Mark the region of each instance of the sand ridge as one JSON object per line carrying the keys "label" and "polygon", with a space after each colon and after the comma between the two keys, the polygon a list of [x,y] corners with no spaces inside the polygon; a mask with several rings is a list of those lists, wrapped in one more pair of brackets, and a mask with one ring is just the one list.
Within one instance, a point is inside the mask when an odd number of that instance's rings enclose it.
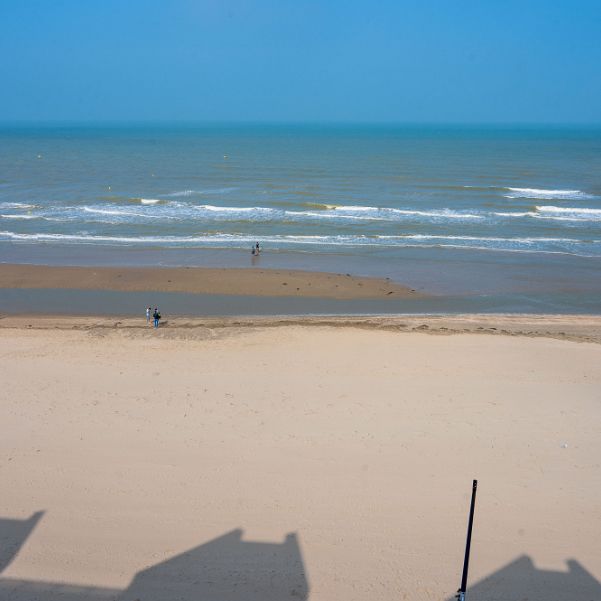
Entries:
{"label": "sand ridge", "polygon": [[421,295],[415,290],[386,279],[355,276],[348,274],[253,268],[158,267],[91,267],[0,264],[0,288],[49,288],[101,290],[185,292],[203,294],[310,297],[340,299],[417,298]]}

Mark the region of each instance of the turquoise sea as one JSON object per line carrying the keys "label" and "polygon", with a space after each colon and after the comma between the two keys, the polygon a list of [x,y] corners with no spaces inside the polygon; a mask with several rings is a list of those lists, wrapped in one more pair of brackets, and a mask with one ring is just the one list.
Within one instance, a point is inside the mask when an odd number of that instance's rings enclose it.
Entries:
{"label": "turquoise sea", "polygon": [[260,266],[332,270],[392,277],[436,295],[479,297],[488,309],[601,313],[601,129],[360,126],[71,126],[5,127],[0,129],[0,261],[87,264],[149,264],[250,265],[250,246],[258,240],[264,248]]}

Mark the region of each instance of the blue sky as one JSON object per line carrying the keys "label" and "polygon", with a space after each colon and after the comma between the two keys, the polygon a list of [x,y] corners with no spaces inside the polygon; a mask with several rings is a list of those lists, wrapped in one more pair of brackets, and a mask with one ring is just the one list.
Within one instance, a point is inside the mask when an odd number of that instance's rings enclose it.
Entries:
{"label": "blue sky", "polygon": [[0,0],[0,121],[209,121],[463,123],[601,123],[601,1],[584,1],[409,1],[169,0]]}

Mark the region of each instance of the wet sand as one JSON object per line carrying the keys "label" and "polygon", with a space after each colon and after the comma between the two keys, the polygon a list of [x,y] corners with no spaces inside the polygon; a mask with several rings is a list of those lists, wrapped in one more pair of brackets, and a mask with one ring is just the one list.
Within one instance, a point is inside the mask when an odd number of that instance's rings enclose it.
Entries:
{"label": "wet sand", "polygon": [[142,320],[9,317],[0,320],[0,472],[2,476],[0,598],[7,601],[206,599],[241,601],[363,601],[367,599],[433,601],[450,600],[460,581],[471,480],[479,479],[469,590],[473,601],[512,599],[589,601],[601,598],[601,477],[599,424],[601,420],[601,345],[583,341],[599,338],[599,318],[464,316],[456,318],[285,320],[171,320],[156,332]]}
{"label": "wet sand", "polygon": [[340,299],[362,299],[411,298],[422,296],[413,289],[383,278],[356,277],[348,274],[253,268],[238,269],[234,268],[170,267],[159,268],[135,267],[91,267],[0,264],[0,288],[37,289],[61,289],[176,292],[203,294]]}

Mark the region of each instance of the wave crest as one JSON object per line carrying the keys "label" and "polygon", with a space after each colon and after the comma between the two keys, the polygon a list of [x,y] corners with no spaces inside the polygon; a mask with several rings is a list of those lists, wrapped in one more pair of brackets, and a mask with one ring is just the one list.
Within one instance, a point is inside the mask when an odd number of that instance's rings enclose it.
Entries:
{"label": "wave crest", "polygon": [[594,196],[577,189],[548,189],[526,188],[518,188],[508,187],[505,189],[511,193],[504,195],[507,198],[521,198],[544,199],[589,199],[594,198]]}

